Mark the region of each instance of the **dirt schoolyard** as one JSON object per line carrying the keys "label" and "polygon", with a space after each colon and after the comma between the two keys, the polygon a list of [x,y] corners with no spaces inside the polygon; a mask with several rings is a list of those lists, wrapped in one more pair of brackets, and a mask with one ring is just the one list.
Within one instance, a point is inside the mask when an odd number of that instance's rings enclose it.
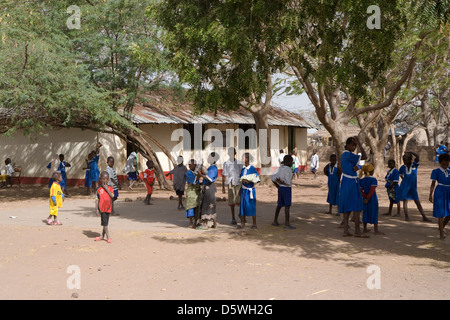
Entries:
{"label": "dirt schoolyard", "polygon": [[[258,299],[266,300],[309,299],[450,299],[450,238],[440,241],[435,217],[431,223],[421,222],[421,217],[413,202],[409,203],[411,221],[405,221],[403,217],[388,217],[381,214],[387,211],[388,202],[383,179],[378,179],[378,193],[380,209],[379,226],[384,235],[370,233],[370,238],[342,237],[343,230],[338,227],[342,218],[338,216],[323,214],[328,209],[326,177],[321,173],[315,181],[309,172],[294,181],[290,223],[297,228],[293,231],[271,226],[276,205],[277,189],[272,186],[256,186],[258,230],[239,230],[230,225],[231,215],[226,201],[217,201],[218,229],[190,230],[184,211],[177,210],[177,201],[168,199],[176,193],[155,189],[151,205],[144,205],[141,199],[145,197],[146,192],[144,187],[129,192],[124,185],[115,209],[121,215],[110,217],[111,244],[93,241],[101,233],[100,218],[96,216],[93,198],[83,194],[84,188],[69,188],[70,193],[58,215],[63,226],[47,226],[42,220],[48,216],[48,188],[44,186],[26,186],[0,189],[0,299],[110,299],[235,300]],[[427,217],[432,216],[432,205],[428,200],[432,163],[419,168],[418,191]],[[284,223],[284,209],[281,210],[279,223]],[[218,197],[226,197],[218,186]],[[127,197],[133,202],[124,202]]]}

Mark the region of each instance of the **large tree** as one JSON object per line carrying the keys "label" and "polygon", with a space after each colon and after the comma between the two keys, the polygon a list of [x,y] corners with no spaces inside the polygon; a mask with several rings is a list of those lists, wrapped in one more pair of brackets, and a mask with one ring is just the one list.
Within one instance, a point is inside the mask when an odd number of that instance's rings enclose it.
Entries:
{"label": "large tree", "polygon": [[[151,1],[61,1],[51,0],[46,2],[26,1],[3,1],[0,7],[2,38],[0,62],[0,89],[1,123],[3,131],[22,129],[27,133],[41,130],[45,127],[77,127],[116,134],[136,147],[143,155],[156,163],[158,181],[168,187],[154,150],[149,142],[157,142],[134,126],[129,119],[141,90],[150,90],[160,85],[168,79],[173,80],[164,61],[164,49],[159,45],[157,29],[145,15],[145,8]],[[74,18],[74,12],[67,11],[74,4],[81,15]],[[75,28],[69,28],[72,19],[80,18]]]}

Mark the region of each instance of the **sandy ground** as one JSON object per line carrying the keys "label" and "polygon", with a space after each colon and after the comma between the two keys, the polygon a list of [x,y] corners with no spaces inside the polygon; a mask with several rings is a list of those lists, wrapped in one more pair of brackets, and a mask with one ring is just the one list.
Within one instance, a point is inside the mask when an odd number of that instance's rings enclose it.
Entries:
{"label": "sandy ground", "polygon": [[[287,231],[271,225],[276,204],[276,187],[257,186],[257,230],[246,229],[241,231],[230,225],[230,210],[225,201],[218,201],[218,229],[200,230],[188,229],[184,212],[176,210],[177,202],[169,199],[173,192],[156,190],[153,196],[153,205],[147,206],[137,199],[145,196],[145,190],[122,191],[115,207],[120,216],[109,219],[113,243],[93,242],[101,231],[100,220],[94,212],[94,200],[88,196],[82,195],[83,189],[71,189],[72,196],[65,201],[59,217],[64,226],[48,226],[41,221],[48,216],[48,189],[44,187],[16,187],[0,190],[0,299],[76,299],[141,299],[203,300],[292,299],[450,299],[450,238],[440,241],[435,218],[432,223],[423,223],[413,202],[409,204],[412,221],[406,222],[403,218],[380,216],[380,229],[385,235],[373,235],[368,239],[342,236],[342,229],[337,228],[342,218],[334,215],[326,215],[326,177],[321,174],[315,181],[310,174],[305,174],[294,182],[291,222],[298,229]],[[431,218],[432,204],[427,201],[430,183],[429,177],[432,167],[420,167],[419,193],[426,213]],[[372,265],[379,267],[379,289],[368,289],[367,280],[376,275],[367,268]],[[388,201],[383,182],[379,179],[380,214],[386,212]],[[125,197],[131,198],[133,202],[124,202]],[[282,210],[280,222],[285,221]]]}

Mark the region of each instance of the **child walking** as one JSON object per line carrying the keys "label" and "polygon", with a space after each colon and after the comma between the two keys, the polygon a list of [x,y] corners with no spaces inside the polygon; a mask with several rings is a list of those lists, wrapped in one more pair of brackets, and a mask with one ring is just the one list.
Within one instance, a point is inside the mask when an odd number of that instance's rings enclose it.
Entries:
{"label": "child walking", "polygon": [[188,165],[189,169],[186,174],[186,181],[188,185],[186,192],[186,216],[189,220],[190,225],[188,226],[195,228],[199,217],[199,207],[201,191],[201,187],[199,181],[199,175],[196,169],[197,165],[195,160],[191,159]]}
{"label": "child walking", "polygon": [[[329,211],[324,214],[332,214],[332,206],[334,205],[338,206],[340,177],[341,175],[340,169],[337,164],[337,157],[335,154],[331,154],[329,159],[330,163],[326,165],[324,169],[324,173],[328,178],[328,188],[327,203],[329,203]],[[336,214],[339,215],[339,213]]]}
{"label": "child walking", "polygon": [[120,215],[116,213],[114,207],[114,203],[117,199],[119,195],[118,191],[120,187],[120,184],[117,177],[116,171],[114,168],[115,159],[111,156],[110,155],[107,159],[107,165],[106,172],[108,172],[109,178],[108,186],[110,186],[113,188],[113,192],[114,196],[113,201],[111,213],[112,216]]}
{"label": "child walking", "polygon": [[408,221],[410,220],[408,212],[407,204],[408,200],[414,200],[417,207],[422,216],[423,222],[430,222],[432,221],[425,216],[423,209],[419,200],[417,189],[417,170],[419,166],[419,157],[416,153],[408,152],[403,155],[403,160],[404,164],[399,168],[399,174],[402,179],[398,192],[399,196],[398,200],[403,202],[404,211],[405,215],[405,220]]}
{"label": "child walking", "polygon": [[113,189],[111,186],[107,186],[110,178],[108,172],[104,171],[100,174],[100,178],[101,186],[97,190],[98,208],[98,212],[100,212],[101,222],[101,226],[103,226],[102,237],[96,237],[94,241],[100,241],[106,238],[108,243],[112,243],[112,239],[111,239],[108,226],[109,226],[109,217],[111,213],[114,195],[113,194]]}
{"label": "child walking", "polygon": [[396,168],[395,160],[391,159],[388,162],[389,171],[387,173],[385,177],[386,184],[385,185],[390,203],[388,212],[383,215],[392,215],[392,210],[394,203],[397,204],[397,212],[396,216],[400,216],[400,201],[398,201],[399,179],[399,172]]}
{"label": "child walking", "polygon": [[[360,213],[363,208],[363,201],[357,174],[358,168],[358,164],[361,159],[366,160],[367,156],[357,137],[351,137],[346,140],[345,151],[341,154],[340,162],[342,174],[339,192],[339,202],[338,209],[339,213],[343,213],[343,218],[344,236],[352,236],[349,231],[349,216],[353,211],[355,226],[355,237],[367,237],[360,232]],[[357,147],[359,147],[361,154],[361,156],[353,154]]]}
{"label": "child walking", "polygon": [[433,170],[431,174],[431,179],[432,181],[430,189],[429,201],[433,203],[433,217],[438,218],[438,224],[440,236],[441,241],[446,237],[445,227],[448,223],[450,219],[450,171],[449,167],[450,159],[450,154],[441,154],[438,159],[440,166],[439,168]]}
{"label": "child walking", "polygon": [[153,188],[155,181],[156,177],[153,169],[154,165],[153,161],[149,160],[146,162],[147,168],[144,172],[143,178],[147,189],[147,194],[146,198],[143,202],[147,205],[151,205],[150,200],[151,200],[151,196],[153,192]]}
{"label": "child walking", "polygon": [[374,172],[374,168],[372,164],[366,164],[361,168],[360,175],[360,181],[359,181],[363,199],[363,218],[362,220],[364,229],[363,232],[366,233],[368,232],[367,225],[369,223],[374,225],[374,235],[381,235],[385,233],[380,232],[378,228],[378,217],[379,207],[378,200],[376,192],[377,183],[377,179],[373,176]]}
{"label": "child walking", "polygon": [[129,185],[129,189],[133,191],[133,186],[136,182],[138,177],[137,166],[137,156],[136,152],[131,152],[127,159],[125,167],[123,171],[125,173],[128,175]]}
{"label": "child walking", "polygon": [[52,181],[53,179],[52,185],[50,188],[50,198],[49,200],[50,214],[46,220],[48,225],[62,225],[62,223],[57,220],[58,213],[58,209],[62,207],[64,199],[65,198],[61,188],[60,184],[62,180],[62,176],[60,172],[54,172],[52,176]]}
{"label": "child walking", "polygon": [[173,170],[166,174],[166,177],[173,173],[173,186],[177,196],[178,196],[178,209],[181,210],[185,209],[183,205],[182,198],[184,194],[186,181],[186,177],[187,169],[186,167],[183,163],[184,160],[182,156],[177,157],[177,166],[175,166]]}
{"label": "child walking", "polygon": [[241,225],[236,226],[240,229],[245,227],[245,218],[251,215],[253,222],[251,229],[257,229],[256,220],[256,201],[255,184],[260,182],[260,178],[258,173],[254,166],[250,165],[250,153],[244,153],[244,166],[241,172],[240,180],[242,181],[241,194],[240,211],[239,215],[241,219]]}
{"label": "child walking", "polygon": [[296,229],[290,223],[290,209],[292,202],[292,180],[294,174],[292,170],[292,165],[294,160],[291,155],[286,155],[283,160],[283,165],[273,174],[270,177],[272,181],[278,189],[278,196],[277,207],[276,207],[274,220],[271,226],[279,226],[278,217],[282,207],[286,208],[285,209],[285,224],[284,229]]}
{"label": "child walking", "polygon": [[319,158],[317,154],[317,150],[314,149],[313,152],[313,154],[311,158],[311,164],[310,162],[311,171],[314,175],[314,179],[318,178],[316,174],[319,167]]}

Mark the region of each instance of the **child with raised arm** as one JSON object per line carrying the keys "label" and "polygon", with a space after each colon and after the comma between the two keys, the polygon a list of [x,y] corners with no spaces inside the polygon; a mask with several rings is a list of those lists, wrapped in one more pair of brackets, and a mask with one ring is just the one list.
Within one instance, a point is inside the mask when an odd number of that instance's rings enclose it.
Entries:
{"label": "child with raised arm", "polygon": [[293,177],[292,166],[294,159],[289,155],[285,155],[283,161],[283,165],[273,174],[270,177],[272,181],[278,189],[278,196],[277,207],[276,207],[274,220],[271,226],[279,226],[278,219],[279,214],[282,207],[286,208],[285,209],[285,224],[284,229],[296,229],[290,223],[290,209],[292,202],[292,179]]}
{"label": "child with raised arm", "polygon": [[389,171],[387,173],[385,177],[386,184],[385,185],[390,203],[388,212],[383,215],[391,215],[394,203],[397,204],[397,212],[396,216],[400,216],[400,201],[398,201],[399,177],[399,172],[395,166],[395,160],[391,159],[388,162]]}
{"label": "child with raised arm", "polygon": [[408,200],[414,200],[417,207],[422,216],[423,222],[431,222],[431,220],[426,217],[420,202],[417,190],[417,170],[419,166],[419,157],[416,153],[412,152],[406,152],[403,156],[403,160],[404,164],[400,167],[399,171],[399,175],[402,179],[399,189],[399,196],[398,200],[403,202],[404,211],[405,215],[405,220],[408,221],[410,220],[408,212],[407,204]]}
{"label": "child with raised arm", "polygon": [[58,171],[60,171],[62,176],[61,188],[62,188],[65,195],[66,196],[68,195],[67,190],[67,177],[66,168],[71,167],[71,164],[68,162],[64,160],[64,154],[60,154],[59,157],[59,162]]}
{"label": "child with raised arm", "polygon": [[251,229],[257,229],[256,220],[256,201],[255,184],[260,182],[259,175],[255,167],[250,164],[250,153],[244,153],[244,166],[241,172],[240,179],[242,183],[241,194],[240,210],[239,215],[241,219],[241,225],[238,225],[238,228],[245,228],[245,218],[251,215],[253,222]]}
{"label": "child with raised arm", "polygon": [[62,180],[62,176],[60,172],[57,171],[53,173],[52,178],[53,182],[50,188],[50,198],[49,200],[50,214],[46,221],[48,225],[62,225],[62,223],[57,220],[58,213],[58,209],[62,207],[64,199],[64,195],[61,188],[60,184]]}
{"label": "child with raised arm", "polygon": [[430,189],[429,201],[433,203],[433,217],[438,218],[438,224],[440,236],[441,240],[445,239],[446,234],[444,228],[448,223],[450,219],[450,171],[449,167],[450,159],[450,154],[441,154],[438,159],[440,166],[439,168],[433,170],[431,174],[431,179],[432,181]]}
{"label": "child with raised arm", "polygon": [[91,152],[91,158],[88,163],[88,166],[90,170],[90,180],[92,184],[92,187],[96,190],[98,189],[99,175],[100,174],[98,166],[99,158],[99,153],[100,149],[102,146],[101,142],[97,143],[96,149]]}
{"label": "child with raised arm", "polygon": [[145,183],[147,191],[146,200],[145,198],[144,203],[147,205],[151,205],[150,200],[151,202],[151,196],[153,192],[153,188],[156,178],[155,173],[153,169],[154,165],[153,161],[149,160],[146,162],[147,168],[143,174],[143,179]]}
{"label": "child with raised arm", "polygon": [[115,192],[111,186],[108,186],[109,176],[108,172],[104,171],[100,174],[100,178],[101,186],[97,189],[98,209],[99,214],[100,212],[101,222],[101,226],[103,227],[102,236],[100,237],[96,237],[94,241],[99,241],[105,239],[105,235],[108,243],[112,243],[112,239],[111,239],[108,226],[109,226],[109,217],[111,213],[114,196],[113,192]]}
{"label": "child with raised arm", "polygon": [[360,186],[363,199],[363,218],[362,220],[364,229],[364,233],[368,233],[367,224],[369,223],[374,225],[374,234],[379,235],[385,234],[379,231],[378,226],[378,218],[379,206],[376,191],[377,184],[377,180],[374,176],[373,178],[374,168],[372,164],[364,164],[361,169],[360,174]]}
{"label": "child with raised arm", "polygon": [[[324,214],[332,214],[332,205],[338,205],[339,194],[339,190],[340,178],[341,174],[339,166],[337,164],[337,157],[334,153],[329,157],[330,163],[326,165],[324,169],[324,173],[328,178],[328,188],[327,203],[329,203],[329,211]],[[339,215],[339,213],[336,214]]]}
{"label": "child with raised arm", "polygon": [[[353,211],[355,226],[355,237],[369,237],[360,232],[360,213],[363,208],[363,201],[357,174],[359,161],[367,159],[367,156],[357,137],[351,137],[346,140],[345,151],[341,154],[340,163],[342,174],[339,192],[339,203],[338,207],[339,213],[343,213],[343,218],[344,236],[352,236],[349,231],[349,216]],[[361,154],[361,156],[352,153],[359,147]]]}

